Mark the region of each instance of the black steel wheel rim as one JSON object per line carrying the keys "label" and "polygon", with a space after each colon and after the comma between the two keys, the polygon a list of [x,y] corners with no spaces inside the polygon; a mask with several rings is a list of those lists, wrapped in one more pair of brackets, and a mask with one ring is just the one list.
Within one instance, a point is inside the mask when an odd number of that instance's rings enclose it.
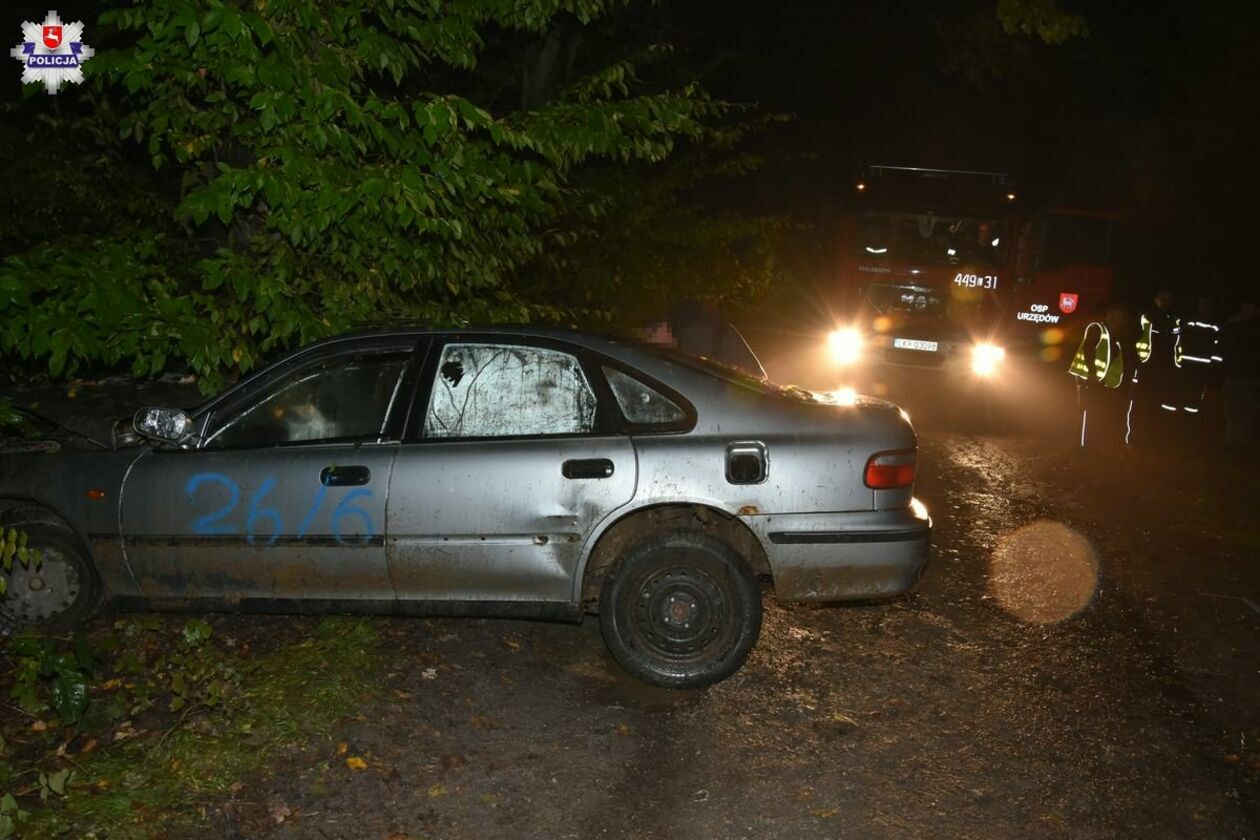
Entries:
{"label": "black steel wheel rim", "polygon": [[730,633],[731,619],[729,600],[718,581],[705,571],[693,565],[680,563],[661,566],[642,578],[634,590],[635,601],[632,619],[635,634],[646,649],[656,655],[677,660],[695,659]]}

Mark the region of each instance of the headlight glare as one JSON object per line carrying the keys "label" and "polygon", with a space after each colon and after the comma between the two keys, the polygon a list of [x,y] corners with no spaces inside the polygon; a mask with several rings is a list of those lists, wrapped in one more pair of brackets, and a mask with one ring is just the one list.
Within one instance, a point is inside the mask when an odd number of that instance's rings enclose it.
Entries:
{"label": "headlight glare", "polygon": [[973,346],[972,351],[972,360],[971,364],[973,372],[980,376],[985,377],[993,375],[1005,358],[1006,352],[1004,348],[990,343],[980,343]]}
{"label": "headlight glare", "polygon": [[855,363],[861,356],[863,340],[861,332],[853,327],[835,329],[827,336],[827,343],[833,360],[838,364],[847,365]]}

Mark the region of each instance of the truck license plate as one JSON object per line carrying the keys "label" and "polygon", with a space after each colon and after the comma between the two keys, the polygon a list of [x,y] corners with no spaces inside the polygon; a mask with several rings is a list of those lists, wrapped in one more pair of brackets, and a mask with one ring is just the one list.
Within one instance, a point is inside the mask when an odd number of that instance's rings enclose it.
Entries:
{"label": "truck license plate", "polygon": [[936,352],[938,349],[938,343],[933,341],[899,338],[894,338],[893,342],[893,346],[897,348],[929,352]]}

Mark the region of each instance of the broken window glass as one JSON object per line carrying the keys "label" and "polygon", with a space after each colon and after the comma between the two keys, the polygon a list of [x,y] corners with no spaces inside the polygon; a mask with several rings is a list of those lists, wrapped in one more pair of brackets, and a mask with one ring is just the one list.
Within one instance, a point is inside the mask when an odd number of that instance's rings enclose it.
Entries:
{"label": "broken window glass", "polygon": [[378,353],[336,357],[296,370],[258,400],[231,418],[209,438],[206,448],[229,448],[271,446],[288,443],[356,439],[375,439],[380,436],[399,387],[402,373],[409,357],[406,353]]}
{"label": "broken window glass", "polygon": [[466,438],[574,434],[590,433],[595,427],[596,398],[575,356],[545,348],[509,345],[469,344],[448,344],[444,350],[433,385],[424,431],[425,438]]}
{"label": "broken window glass", "polygon": [[602,368],[616,399],[625,417],[631,424],[660,425],[677,423],[685,419],[685,412],[671,400],[640,381],[616,369],[606,367]]}

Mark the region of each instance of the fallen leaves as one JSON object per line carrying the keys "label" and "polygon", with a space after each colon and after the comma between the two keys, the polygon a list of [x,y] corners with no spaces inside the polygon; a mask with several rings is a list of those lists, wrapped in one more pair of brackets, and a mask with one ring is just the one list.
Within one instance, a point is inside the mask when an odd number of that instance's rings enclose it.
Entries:
{"label": "fallen leaves", "polygon": [[361,771],[367,769],[367,763],[362,757],[356,756],[350,756],[345,759],[345,763],[348,768],[353,771]]}
{"label": "fallen leaves", "polygon": [[278,800],[272,800],[268,806],[268,813],[271,819],[278,825],[284,823],[293,813],[292,809],[283,802]]}

